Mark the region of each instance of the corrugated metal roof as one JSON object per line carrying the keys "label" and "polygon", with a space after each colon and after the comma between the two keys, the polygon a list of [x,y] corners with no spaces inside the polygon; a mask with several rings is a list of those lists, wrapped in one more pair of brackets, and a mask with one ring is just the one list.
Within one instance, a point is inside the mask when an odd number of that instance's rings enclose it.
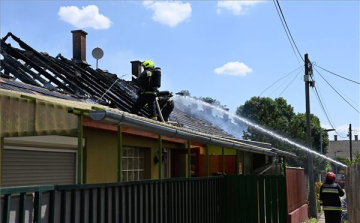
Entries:
{"label": "corrugated metal roof", "polygon": [[[1,137],[31,136],[36,135],[69,135],[76,134],[77,130],[77,117],[68,113],[70,108],[68,101],[64,101],[60,103],[55,99],[43,96],[30,94],[21,92],[17,92],[1,89],[0,92],[0,109],[1,113],[0,120],[0,128]],[[32,99],[24,97],[25,96],[32,97]]]}

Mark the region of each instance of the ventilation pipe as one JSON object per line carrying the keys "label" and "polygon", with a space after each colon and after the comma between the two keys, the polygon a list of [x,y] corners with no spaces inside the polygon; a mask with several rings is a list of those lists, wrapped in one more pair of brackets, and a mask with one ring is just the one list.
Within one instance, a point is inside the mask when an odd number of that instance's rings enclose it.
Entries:
{"label": "ventilation pipe", "polygon": [[141,61],[137,60],[136,61],[132,61],[130,62],[132,67],[132,75],[133,75],[132,80],[134,83],[135,79],[134,76],[137,77],[139,77],[141,73]]}

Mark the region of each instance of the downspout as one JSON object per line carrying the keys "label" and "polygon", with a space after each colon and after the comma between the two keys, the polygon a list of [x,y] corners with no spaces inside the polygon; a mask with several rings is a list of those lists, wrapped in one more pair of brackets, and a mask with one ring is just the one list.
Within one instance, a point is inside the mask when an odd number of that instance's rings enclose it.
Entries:
{"label": "downspout", "polygon": [[211,144],[217,146],[244,151],[255,152],[255,153],[271,155],[275,155],[277,154],[269,149],[265,149],[254,145],[251,145],[226,139],[219,139],[210,135],[189,131],[191,130],[186,131],[180,128],[170,126],[166,126],[160,123],[152,122],[147,119],[125,113],[119,114],[114,112],[108,111],[90,111],[90,116],[93,120],[115,125],[119,125],[131,128],[138,129],[145,131],[150,132],[171,138],[178,138],[193,141],[199,142],[205,144]]}

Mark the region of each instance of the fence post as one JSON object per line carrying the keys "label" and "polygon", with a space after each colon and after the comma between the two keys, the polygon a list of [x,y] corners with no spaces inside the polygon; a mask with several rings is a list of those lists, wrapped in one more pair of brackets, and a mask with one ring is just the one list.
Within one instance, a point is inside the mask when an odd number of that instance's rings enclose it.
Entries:
{"label": "fence post", "polygon": [[265,191],[264,182],[265,182],[264,179],[265,179],[263,175],[260,175],[259,177],[258,175],[259,192],[259,222],[261,223],[265,223],[265,194],[264,189]]}
{"label": "fence post", "polygon": [[285,176],[281,175],[279,176],[278,177],[278,182],[279,200],[279,222],[286,222],[287,220],[287,204],[286,187],[286,180]]}

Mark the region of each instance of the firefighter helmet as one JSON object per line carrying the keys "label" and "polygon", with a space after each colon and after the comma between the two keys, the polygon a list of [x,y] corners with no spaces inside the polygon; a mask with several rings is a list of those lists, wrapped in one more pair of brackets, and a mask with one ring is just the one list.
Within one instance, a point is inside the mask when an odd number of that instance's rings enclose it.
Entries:
{"label": "firefighter helmet", "polygon": [[332,172],[328,172],[326,175],[326,179],[328,179],[334,181],[336,180],[336,175]]}
{"label": "firefighter helmet", "polygon": [[149,60],[145,60],[147,61],[142,62],[142,66],[145,68],[154,68],[154,64],[153,61]]}

